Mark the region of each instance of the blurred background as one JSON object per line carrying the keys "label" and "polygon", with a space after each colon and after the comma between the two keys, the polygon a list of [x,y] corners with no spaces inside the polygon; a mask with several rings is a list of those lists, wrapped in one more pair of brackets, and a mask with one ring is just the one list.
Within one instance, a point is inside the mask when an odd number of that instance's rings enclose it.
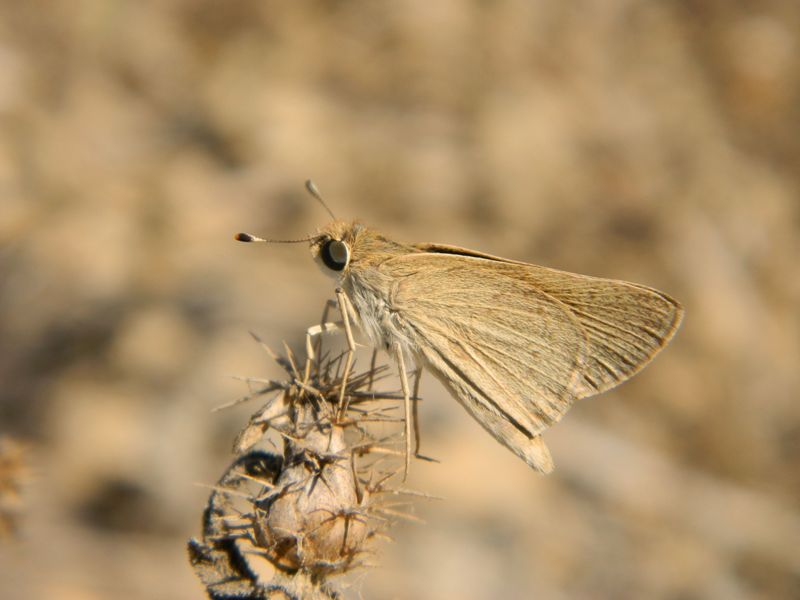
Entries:
{"label": "blurred background", "polygon": [[423,379],[423,450],[443,463],[414,465],[409,485],[445,499],[417,507],[429,524],[401,526],[376,559],[383,566],[348,579],[347,598],[682,598],[800,598],[800,312],[800,5],[794,0],[742,3],[719,0],[568,2],[308,2],[176,0],[44,0],[0,3],[0,431],[15,454],[4,463],[9,494],[22,485],[15,535],[0,539],[0,597],[61,600],[202,598],[205,594],[186,560],[185,541],[198,533],[208,491],[194,484],[214,482],[231,460],[230,443],[255,406],[213,414],[209,411],[246,391],[231,375],[278,376],[280,372],[247,334],[252,329],[275,347],[285,338],[296,350],[333,290],[303,246],[244,246],[232,241],[237,230],[273,237],[302,237],[327,221],[328,215],[303,191],[303,179],[313,178],[338,216],[359,218],[399,240],[444,242],[586,274],[631,280],[663,289],[683,302],[688,314],[672,345],[640,376],[608,394],[581,402],[545,436],[557,465],[553,476],[539,477],[482,431],[429,375]]}

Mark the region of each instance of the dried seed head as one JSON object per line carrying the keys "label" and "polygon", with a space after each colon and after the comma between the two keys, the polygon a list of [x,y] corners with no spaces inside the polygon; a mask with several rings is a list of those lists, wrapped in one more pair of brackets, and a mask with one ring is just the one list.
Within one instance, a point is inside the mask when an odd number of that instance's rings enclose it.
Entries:
{"label": "dried seed head", "polygon": [[[323,350],[320,337],[315,352],[300,366],[288,347],[283,357],[264,347],[288,373],[287,381],[247,380],[255,389],[242,400],[271,395],[264,406],[254,413],[233,446],[239,456],[215,486],[205,512],[203,540],[189,542],[190,560],[212,598],[263,598],[270,589],[302,597],[336,598],[325,579],[363,565],[377,534],[388,527],[394,520],[381,506],[383,497],[405,493],[392,489],[400,464],[398,453],[386,445],[401,443],[402,420],[393,416],[400,401],[396,395],[374,392],[373,383],[384,378],[386,367],[372,365],[363,373],[342,373],[342,356],[321,358]],[[368,431],[374,421],[391,422],[399,432],[379,441]],[[259,449],[276,433],[281,441],[281,453]],[[344,405],[339,404],[344,384]],[[304,587],[301,594],[296,587],[300,581]]]}
{"label": "dried seed head", "polygon": [[286,461],[276,484],[277,492],[257,509],[255,523],[256,538],[261,546],[267,548],[271,559],[285,568],[318,571],[346,570],[359,553],[368,531],[364,508],[369,497],[364,494],[359,498],[358,488],[345,441],[345,429],[334,425],[328,433],[310,432],[302,442],[287,441]]}

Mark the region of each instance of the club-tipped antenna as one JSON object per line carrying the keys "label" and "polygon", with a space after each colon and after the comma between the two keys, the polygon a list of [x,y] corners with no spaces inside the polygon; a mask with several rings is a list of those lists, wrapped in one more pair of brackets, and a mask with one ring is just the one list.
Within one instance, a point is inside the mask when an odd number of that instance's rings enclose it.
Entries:
{"label": "club-tipped antenna", "polygon": [[[238,241],[252,243],[252,242],[269,243],[282,243],[286,244],[299,243],[312,241],[319,236],[311,235],[303,238],[287,240],[277,239],[269,239],[263,238],[247,233],[241,233],[235,234],[234,238]],[[330,215],[335,220],[337,220],[333,212],[325,202],[320,192],[312,180],[308,178],[305,182],[306,189],[311,196],[317,200]]]}
{"label": "club-tipped antenna", "polygon": [[307,242],[313,240],[315,236],[310,236],[300,239],[286,240],[268,239],[262,238],[246,233],[239,233],[235,235],[234,239],[241,242],[250,242],[273,243],[286,243],[286,244]]}
{"label": "club-tipped antenna", "polygon": [[323,199],[319,191],[314,183],[311,179],[305,180],[305,185],[306,189],[310,195],[314,197],[321,204],[334,220],[336,220],[335,215]]}

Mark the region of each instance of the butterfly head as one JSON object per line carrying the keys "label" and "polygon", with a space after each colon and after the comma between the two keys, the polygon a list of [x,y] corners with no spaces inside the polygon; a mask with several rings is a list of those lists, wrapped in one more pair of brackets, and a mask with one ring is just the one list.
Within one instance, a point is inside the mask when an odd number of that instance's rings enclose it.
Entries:
{"label": "butterfly head", "polygon": [[333,220],[310,236],[298,239],[281,240],[261,238],[248,233],[239,233],[234,237],[240,242],[294,243],[309,242],[312,256],[322,271],[340,281],[348,277],[354,264],[358,264],[360,269],[365,269],[378,264],[390,257],[409,249],[402,245],[391,241],[374,231],[355,221],[344,221],[337,219],[322,198],[314,184],[310,180],[306,182],[306,189],[328,212]]}
{"label": "butterfly head", "polygon": [[358,242],[359,234],[365,229],[362,225],[355,223],[335,220],[319,230],[317,235],[310,240],[310,248],[312,256],[323,271],[338,278],[343,277],[349,268],[354,248]]}

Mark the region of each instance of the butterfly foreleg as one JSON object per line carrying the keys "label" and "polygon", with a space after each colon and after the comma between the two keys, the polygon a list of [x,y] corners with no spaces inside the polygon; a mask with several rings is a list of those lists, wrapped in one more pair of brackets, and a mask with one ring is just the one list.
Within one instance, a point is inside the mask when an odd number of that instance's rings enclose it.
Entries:
{"label": "butterfly foreleg", "polygon": [[[344,414],[347,408],[344,402],[346,394],[347,381],[352,367],[356,347],[351,328],[348,309],[349,300],[341,289],[336,289],[336,300],[328,300],[324,308],[320,324],[309,327],[306,331],[306,348],[305,383],[307,384],[310,377],[313,360],[317,359],[317,371],[320,372],[321,350],[321,338],[322,334],[331,332],[344,331],[348,348],[345,355],[345,361],[339,393],[337,412],[341,418]],[[342,321],[336,322],[328,321],[328,312],[333,306],[337,306],[342,316]],[[316,349],[313,339],[317,338]]]}
{"label": "butterfly foreleg", "polygon": [[338,403],[339,416],[343,418],[347,407],[345,403],[346,388],[356,349],[356,344],[354,340],[350,320],[350,311],[349,300],[344,291],[340,288],[336,288],[336,294],[338,307],[342,317],[348,349],[345,359],[345,366],[343,371]]}
{"label": "butterfly foreleg", "polygon": [[[304,376],[304,383],[308,385],[312,368],[312,362],[316,359],[317,362],[316,367],[317,374],[321,369],[321,356],[322,334],[336,331],[340,331],[343,326],[343,322],[332,322],[328,321],[329,310],[338,304],[335,300],[328,299],[324,307],[319,325],[310,326],[306,331],[306,360]],[[316,344],[312,341],[316,338]]]}

